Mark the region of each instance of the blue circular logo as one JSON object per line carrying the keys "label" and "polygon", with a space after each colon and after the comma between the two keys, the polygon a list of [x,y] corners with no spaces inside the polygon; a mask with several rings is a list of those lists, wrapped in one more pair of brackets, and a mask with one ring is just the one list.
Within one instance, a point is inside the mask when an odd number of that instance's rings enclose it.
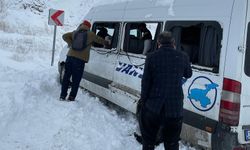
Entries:
{"label": "blue circular logo", "polygon": [[193,106],[197,109],[201,111],[207,111],[211,109],[215,104],[217,96],[217,90],[218,84],[217,84],[213,82],[208,78],[204,76],[200,76],[196,78],[192,81],[192,82],[188,89],[188,98]]}

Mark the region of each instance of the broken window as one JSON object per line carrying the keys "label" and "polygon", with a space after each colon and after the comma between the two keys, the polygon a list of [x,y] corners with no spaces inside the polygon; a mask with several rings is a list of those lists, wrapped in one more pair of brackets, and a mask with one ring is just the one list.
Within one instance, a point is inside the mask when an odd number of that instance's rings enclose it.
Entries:
{"label": "broken window", "polygon": [[166,25],[166,30],[171,31],[174,37],[176,42],[176,46],[177,50],[180,50],[184,52],[189,55],[190,61],[192,64],[193,68],[201,69],[209,71],[216,73],[218,73],[219,69],[219,65],[221,46],[222,34],[222,30],[220,26],[217,22],[209,21],[169,21]]}
{"label": "broken window", "polygon": [[103,38],[104,39],[109,40],[111,41],[111,45],[107,47],[104,47],[103,45],[96,43],[93,44],[94,47],[110,49],[113,48],[117,48],[119,33],[119,31],[120,23],[106,22],[108,23],[102,22],[98,23],[94,23],[93,26],[93,32],[97,33],[95,34]]}
{"label": "broken window", "polygon": [[145,55],[150,52],[151,52],[156,49],[157,44],[156,41],[157,40],[156,38],[160,31],[161,27],[161,23],[151,23],[141,22],[137,22],[135,23],[126,23],[125,30],[125,37],[123,45],[123,51],[136,54],[141,54]]}

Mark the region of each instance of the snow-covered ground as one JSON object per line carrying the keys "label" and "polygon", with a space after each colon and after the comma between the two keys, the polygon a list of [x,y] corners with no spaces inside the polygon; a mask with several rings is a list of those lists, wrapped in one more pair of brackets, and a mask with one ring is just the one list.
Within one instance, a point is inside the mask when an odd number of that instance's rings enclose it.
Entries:
{"label": "snow-covered ground", "polygon": [[[78,102],[66,102],[58,101],[60,90],[60,85],[57,81],[57,75],[58,75],[56,63],[58,59],[59,53],[64,44],[60,37],[64,32],[74,28],[93,5],[108,3],[112,3],[118,0],[37,0],[0,0],[0,81],[0,150],[101,150],[140,150],[141,146],[137,143],[132,135],[136,128],[136,119],[130,114],[117,115],[117,112],[105,106],[95,97],[90,96],[86,91],[80,90],[77,98]],[[53,27],[47,25],[48,8],[65,9],[65,27],[59,27],[57,40],[54,66],[50,66],[53,34]],[[181,150],[185,150],[192,149],[181,144]],[[162,144],[157,150],[163,149]]]}
{"label": "snow-covered ground", "polygon": [[0,52],[3,59],[0,60],[0,66],[1,70],[0,77],[0,93],[1,97],[0,106],[0,149],[3,150],[50,150],[76,150],[81,149],[92,150],[107,149],[105,150],[121,149],[125,146],[130,149],[138,149],[139,146],[130,135],[135,128],[135,121],[130,115],[126,118],[117,115],[115,111],[110,110],[100,103],[97,98],[91,97],[85,91],[80,91],[78,97],[79,102],[64,102],[58,101],[58,95],[60,90],[60,86],[56,79],[57,76],[56,67],[51,67],[35,60],[27,60],[24,62],[17,61],[15,58],[16,53],[1,49]]}

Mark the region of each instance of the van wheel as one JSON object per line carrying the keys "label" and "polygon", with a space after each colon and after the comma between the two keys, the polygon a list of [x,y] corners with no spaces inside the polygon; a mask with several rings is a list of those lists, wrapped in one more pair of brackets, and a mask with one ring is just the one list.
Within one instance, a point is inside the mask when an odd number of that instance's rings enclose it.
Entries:
{"label": "van wheel", "polygon": [[60,65],[59,76],[59,80],[60,84],[62,84],[63,78],[65,71],[65,63],[61,63]]}

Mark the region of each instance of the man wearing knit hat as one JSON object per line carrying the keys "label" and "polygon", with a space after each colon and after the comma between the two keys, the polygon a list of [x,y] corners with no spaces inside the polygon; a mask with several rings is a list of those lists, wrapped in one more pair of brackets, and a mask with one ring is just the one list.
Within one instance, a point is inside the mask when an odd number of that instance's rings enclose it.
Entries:
{"label": "man wearing knit hat", "polygon": [[[61,92],[60,96],[60,100],[66,100],[68,89],[70,83],[70,79],[72,76],[72,79],[71,90],[67,100],[72,101],[74,101],[77,94],[77,93],[79,86],[84,70],[85,62],[86,64],[89,60],[90,49],[93,42],[98,43],[104,45],[108,45],[110,41],[106,41],[100,37],[95,34],[94,32],[90,31],[91,25],[90,21],[84,20],[79,26],[76,31],[67,33],[62,36],[63,40],[67,43],[70,49],[69,48],[65,65],[65,73],[63,78]],[[74,34],[78,31],[87,32],[86,39],[86,47],[85,47],[81,50],[77,50],[73,48],[72,47],[73,40]]]}

